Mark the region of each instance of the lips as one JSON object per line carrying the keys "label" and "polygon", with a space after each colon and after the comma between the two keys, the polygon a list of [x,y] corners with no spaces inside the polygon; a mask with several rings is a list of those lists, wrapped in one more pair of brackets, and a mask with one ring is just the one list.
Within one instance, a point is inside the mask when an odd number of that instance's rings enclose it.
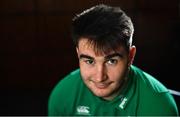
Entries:
{"label": "lips", "polygon": [[94,81],[94,84],[97,88],[102,89],[104,89],[108,87],[111,83],[95,83]]}

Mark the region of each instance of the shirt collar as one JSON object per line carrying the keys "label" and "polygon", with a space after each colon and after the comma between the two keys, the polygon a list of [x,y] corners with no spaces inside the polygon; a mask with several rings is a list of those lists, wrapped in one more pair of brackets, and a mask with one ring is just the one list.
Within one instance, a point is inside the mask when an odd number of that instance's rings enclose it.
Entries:
{"label": "shirt collar", "polygon": [[119,110],[124,110],[131,99],[133,97],[135,89],[136,89],[135,86],[134,77],[134,73],[132,69],[132,68],[131,66],[128,76],[128,82],[126,86],[121,94],[118,99],[119,101],[119,103],[117,103],[116,108],[121,109]]}

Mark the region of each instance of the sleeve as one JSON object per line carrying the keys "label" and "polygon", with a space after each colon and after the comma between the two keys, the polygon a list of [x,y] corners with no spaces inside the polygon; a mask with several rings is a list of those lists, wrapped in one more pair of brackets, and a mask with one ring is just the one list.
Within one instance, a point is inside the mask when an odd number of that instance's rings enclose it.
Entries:
{"label": "sleeve", "polygon": [[74,110],[74,106],[76,99],[74,97],[79,90],[78,89],[76,86],[78,86],[79,80],[79,70],[77,70],[73,72],[64,77],[61,81],[59,81],[52,91],[49,97],[48,104],[48,116],[63,116],[72,115]]}
{"label": "sleeve", "polygon": [[159,108],[163,108],[161,110],[164,114],[164,115],[168,116],[166,115],[170,116],[168,115],[173,116],[178,116],[179,114],[177,106],[175,101],[172,95],[168,92],[163,94],[162,93],[162,98],[159,98],[159,102],[162,102],[160,103],[161,107],[157,107],[157,110]]}
{"label": "sleeve", "polygon": [[140,115],[144,115],[148,116],[146,115],[155,116],[177,116],[179,115],[178,111],[177,106],[173,97],[169,92],[165,92],[161,93],[157,93],[153,95],[155,96],[150,95],[152,96],[146,97],[148,99],[142,99],[145,100],[141,102],[139,110],[138,110]]}
{"label": "sleeve", "polygon": [[48,101],[48,116],[58,116],[58,111],[56,105],[57,101],[56,103],[56,98],[54,97],[56,97],[54,93],[55,92],[51,93],[51,94]]}
{"label": "sleeve", "polygon": [[58,83],[52,91],[49,97],[48,104],[48,116],[63,116],[62,114],[66,113],[64,111],[64,105],[65,101],[64,103],[65,100],[63,98],[64,95],[62,95],[63,93],[63,91],[61,91],[62,87],[61,88],[61,83]]}

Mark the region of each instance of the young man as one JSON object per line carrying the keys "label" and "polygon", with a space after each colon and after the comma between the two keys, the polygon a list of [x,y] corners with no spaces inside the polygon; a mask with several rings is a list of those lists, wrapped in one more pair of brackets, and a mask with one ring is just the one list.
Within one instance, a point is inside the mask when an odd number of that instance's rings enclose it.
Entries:
{"label": "young man", "polygon": [[132,65],[136,51],[136,47],[132,44],[132,40],[134,29],[131,20],[120,8],[103,5],[98,5],[84,11],[73,19],[72,34],[73,40],[76,46],[76,49],[79,60],[80,69],[75,70],[58,83],[52,92],[49,100],[48,111],[48,115],[57,116],[55,115],[66,116],[79,116],[83,115],[94,116],[137,116],[160,115],[173,116],[178,115],[178,112],[176,104],[172,96],[166,87],[164,86],[152,76]]}

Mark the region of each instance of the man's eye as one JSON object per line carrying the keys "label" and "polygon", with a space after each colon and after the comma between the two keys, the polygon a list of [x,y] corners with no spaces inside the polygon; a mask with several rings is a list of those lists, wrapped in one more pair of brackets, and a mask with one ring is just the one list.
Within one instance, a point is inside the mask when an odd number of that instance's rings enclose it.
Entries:
{"label": "man's eye", "polygon": [[93,60],[92,60],[85,60],[85,63],[90,65],[95,63],[94,62]]}
{"label": "man's eye", "polygon": [[111,65],[113,65],[117,64],[118,60],[114,59],[111,59],[107,60],[107,63]]}

